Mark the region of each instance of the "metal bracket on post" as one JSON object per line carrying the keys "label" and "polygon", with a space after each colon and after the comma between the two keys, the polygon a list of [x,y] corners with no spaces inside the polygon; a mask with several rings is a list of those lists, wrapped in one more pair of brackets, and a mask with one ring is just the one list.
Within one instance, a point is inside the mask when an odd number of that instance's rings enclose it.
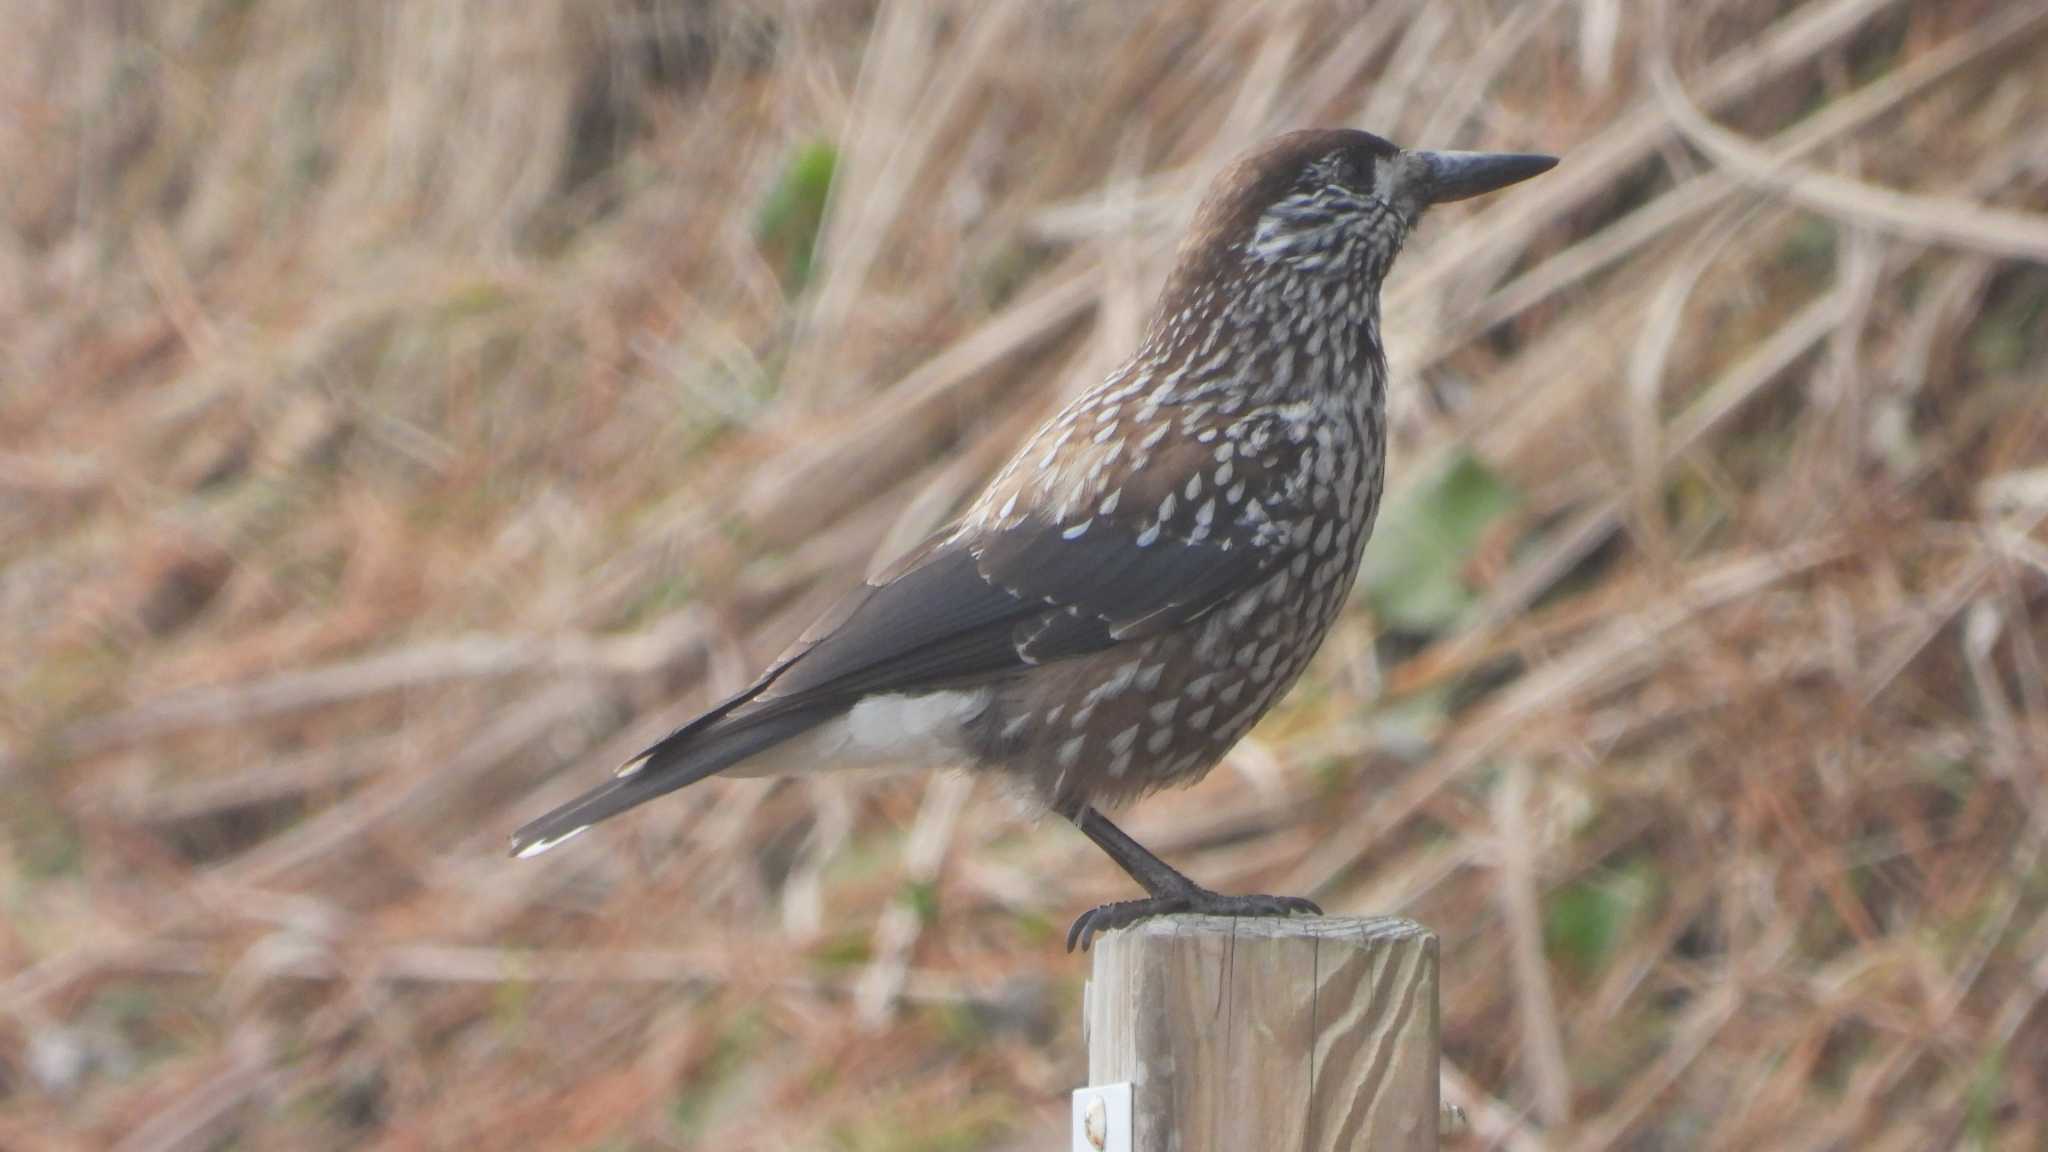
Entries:
{"label": "metal bracket on post", "polygon": [[1077,1089],[1072,1094],[1071,1152],[1132,1152],[1132,1086],[1128,1082]]}

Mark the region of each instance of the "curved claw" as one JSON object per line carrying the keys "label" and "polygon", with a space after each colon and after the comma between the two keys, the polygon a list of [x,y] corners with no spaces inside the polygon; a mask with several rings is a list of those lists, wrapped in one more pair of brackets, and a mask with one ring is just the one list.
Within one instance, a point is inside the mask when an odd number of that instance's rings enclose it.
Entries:
{"label": "curved claw", "polygon": [[1077,943],[1084,953],[1089,950],[1096,934],[1128,926],[1148,917],[1188,910],[1185,897],[1174,896],[1131,900],[1102,905],[1085,912],[1074,921],[1067,936],[1067,951],[1071,954]]}

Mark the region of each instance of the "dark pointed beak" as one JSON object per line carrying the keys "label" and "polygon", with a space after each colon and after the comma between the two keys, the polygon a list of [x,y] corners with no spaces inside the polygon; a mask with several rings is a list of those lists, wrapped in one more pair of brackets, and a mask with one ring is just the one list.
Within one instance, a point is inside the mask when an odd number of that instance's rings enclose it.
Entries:
{"label": "dark pointed beak", "polygon": [[1558,164],[1557,158],[1548,155],[1449,151],[1419,151],[1414,154],[1424,162],[1428,180],[1423,199],[1432,205],[1461,200],[1497,190],[1541,174]]}

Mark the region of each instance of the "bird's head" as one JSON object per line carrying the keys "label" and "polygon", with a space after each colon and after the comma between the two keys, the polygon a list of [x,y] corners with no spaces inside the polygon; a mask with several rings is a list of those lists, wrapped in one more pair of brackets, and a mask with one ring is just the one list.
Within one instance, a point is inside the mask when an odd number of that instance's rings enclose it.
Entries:
{"label": "bird's head", "polygon": [[1362,130],[1300,130],[1280,137],[1229,167],[1216,179],[1200,209],[1181,256],[1183,268],[1200,276],[1238,279],[1230,275],[1340,276],[1374,292],[1407,234],[1428,207],[1494,191],[1546,171],[1557,162],[1543,155],[1406,150]]}

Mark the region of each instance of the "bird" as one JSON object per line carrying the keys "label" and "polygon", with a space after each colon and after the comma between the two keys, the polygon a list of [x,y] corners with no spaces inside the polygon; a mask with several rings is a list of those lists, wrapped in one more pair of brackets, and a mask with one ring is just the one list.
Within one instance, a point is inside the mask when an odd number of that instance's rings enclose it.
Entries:
{"label": "bird", "polygon": [[512,855],[535,857],[608,818],[707,777],[797,774],[848,764],[960,765],[999,777],[1096,843],[1146,894],[1092,909],[1073,922],[1065,944],[1086,950],[1097,935],[1171,912],[1267,917],[1321,912],[1308,898],[1214,893],[1180,873],[1113,824],[1101,810],[1203,777],[1295,682],[1339,615],[1370,536],[1385,481],[1387,368],[1379,305],[1380,285],[1426,209],[1501,189],[1549,170],[1557,159],[1540,154],[1407,150],[1363,130],[1324,127],[1282,134],[1222,170],[1200,203],[1135,353],[1037,428],[960,516],[850,593],[749,684],[633,757],[595,788],[516,830]]}

